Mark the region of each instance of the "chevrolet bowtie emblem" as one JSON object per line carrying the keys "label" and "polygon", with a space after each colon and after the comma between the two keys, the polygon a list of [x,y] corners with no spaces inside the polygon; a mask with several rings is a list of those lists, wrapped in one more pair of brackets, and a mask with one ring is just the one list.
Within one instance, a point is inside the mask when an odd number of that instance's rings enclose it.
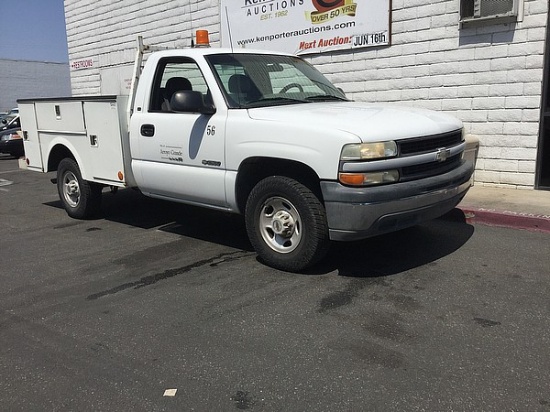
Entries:
{"label": "chevrolet bowtie emblem", "polygon": [[451,155],[451,150],[446,148],[439,148],[436,153],[436,160],[439,162],[443,162],[447,160]]}

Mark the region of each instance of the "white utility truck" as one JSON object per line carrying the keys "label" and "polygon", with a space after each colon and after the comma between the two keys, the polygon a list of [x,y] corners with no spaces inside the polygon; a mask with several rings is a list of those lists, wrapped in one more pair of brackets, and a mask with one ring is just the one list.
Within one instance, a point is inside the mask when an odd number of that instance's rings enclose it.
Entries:
{"label": "white utility truck", "polygon": [[458,204],[471,185],[473,163],[464,158],[465,143],[461,121],[448,115],[432,111],[395,106],[352,102],[311,65],[296,56],[280,53],[200,47],[151,53],[142,69],[143,42],[139,39],[131,96],[101,96],[18,100],[28,169],[43,172],[57,171],[57,186],[60,198],[69,216],[82,220],[99,214],[103,188],[137,188],[147,196],[244,214],[248,236],[261,259],[270,266],[288,271],[299,271],[319,261],[327,251],[331,240],[346,241],[361,239],[411,226],[443,215]]}

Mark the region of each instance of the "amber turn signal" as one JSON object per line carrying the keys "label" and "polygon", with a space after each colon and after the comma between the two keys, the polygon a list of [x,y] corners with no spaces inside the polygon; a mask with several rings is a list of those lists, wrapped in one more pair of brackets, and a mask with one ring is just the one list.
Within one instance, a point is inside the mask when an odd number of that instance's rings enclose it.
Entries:
{"label": "amber turn signal", "polygon": [[341,173],[340,172],[339,178],[341,183],[348,185],[352,185],[356,186],[358,185],[362,185],[364,180],[364,176],[363,174]]}

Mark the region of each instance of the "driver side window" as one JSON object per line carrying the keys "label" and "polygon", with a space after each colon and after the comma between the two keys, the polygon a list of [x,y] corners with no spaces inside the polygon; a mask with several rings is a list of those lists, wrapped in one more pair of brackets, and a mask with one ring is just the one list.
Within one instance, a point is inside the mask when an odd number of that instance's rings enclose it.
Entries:
{"label": "driver side window", "polygon": [[175,92],[181,91],[191,90],[200,92],[203,96],[205,102],[211,101],[210,93],[203,76],[196,62],[186,58],[172,58],[159,62],[151,96],[151,100],[150,111],[171,112],[170,101]]}

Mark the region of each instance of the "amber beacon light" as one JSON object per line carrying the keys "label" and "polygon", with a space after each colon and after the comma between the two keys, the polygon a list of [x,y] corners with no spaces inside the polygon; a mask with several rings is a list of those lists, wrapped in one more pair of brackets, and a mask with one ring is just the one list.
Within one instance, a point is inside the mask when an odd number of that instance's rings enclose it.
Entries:
{"label": "amber beacon light", "polygon": [[194,47],[210,47],[209,38],[209,34],[207,30],[197,30],[196,33],[196,46]]}

